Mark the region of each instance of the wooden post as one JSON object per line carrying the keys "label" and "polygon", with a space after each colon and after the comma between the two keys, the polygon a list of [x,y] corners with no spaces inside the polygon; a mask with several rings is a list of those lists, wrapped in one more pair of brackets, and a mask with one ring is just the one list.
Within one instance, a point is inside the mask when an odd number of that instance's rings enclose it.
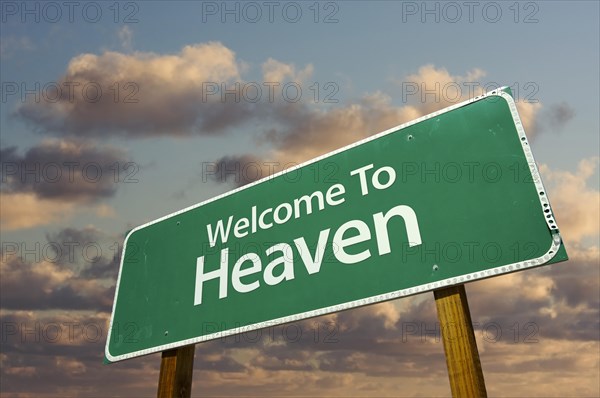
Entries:
{"label": "wooden post", "polygon": [[182,347],[162,352],[157,398],[187,398],[191,397],[191,390],[195,344]]}
{"label": "wooden post", "polygon": [[453,397],[487,397],[487,393],[475,338],[465,290],[464,285],[457,285],[434,291],[434,295],[441,328],[448,371],[451,389]]}

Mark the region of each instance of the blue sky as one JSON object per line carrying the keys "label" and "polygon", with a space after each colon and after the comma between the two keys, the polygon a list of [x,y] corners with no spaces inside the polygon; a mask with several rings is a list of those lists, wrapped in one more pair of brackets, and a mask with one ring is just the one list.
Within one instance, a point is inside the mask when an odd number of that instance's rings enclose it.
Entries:
{"label": "blue sky", "polygon": [[[470,284],[468,290],[475,298],[473,312],[490,321],[484,310],[495,307],[486,290],[506,296],[507,289],[520,291],[498,308],[507,331],[514,323],[540,322],[542,335],[539,344],[499,344],[480,347],[486,377],[494,381],[491,391],[512,396],[541,395],[598,396],[598,176],[600,59],[599,3],[595,1],[474,2],[471,10],[465,2],[350,1],[334,2],[275,2],[272,23],[265,2],[77,2],[72,20],[64,3],[2,2],[0,147],[2,151],[2,333],[8,325],[72,319],[92,319],[104,328],[117,274],[111,248],[133,227],[235,188],[240,182],[210,179],[201,170],[213,162],[277,162],[281,165],[304,160],[470,97],[469,87],[511,86],[568,246],[571,277],[557,266]],[[407,381],[412,390],[398,394],[393,379],[412,380],[409,370],[383,375],[367,369],[382,359],[380,348],[365,349],[356,338],[362,334],[375,339],[368,326],[392,333],[406,319],[436,322],[428,294],[351,312],[332,320],[347,328],[347,347],[357,346],[355,352],[309,347],[294,349],[288,363],[309,361],[321,370],[308,371],[291,366],[275,376],[268,364],[283,356],[274,347],[243,346],[223,353],[218,344],[202,347],[220,370],[201,369],[195,373],[211,380],[206,393],[275,395],[287,376],[305,381],[308,391],[321,391],[323,396],[345,395],[359,385],[367,395],[449,395],[449,386]],[[154,395],[158,357],[104,367],[95,364],[104,342],[65,341],[58,344],[29,344],[5,333],[2,342],[2,394],[38,394],[31,381],[45,385],[48,396],[62,395],[52,381],[59,376],[71,395]],[[41,167],[67,161],[104,163],[103,179],[93,183],[81,178],[57,183],[8,178],[10,165]],[[243,96],[237,104],[221,100],[218,93],[205,102],[199,92],[208,82],[221,86],[265,81],[294,84],[303,90],[298,102],[290,103],[277,88],[275,102],[266,101],[266,90],[256,105]],[[50,261],[41,252],[47,243],[67,240],[99,242],[104,260],[92,263],[84,258]],[[95,81],[103,89],[101,102],[86,101],[79,90],[72,101],[49,102],[53,86],[65,87],[65,82],[84,84]],[[539,372],[523,373],[486,365],[486,354],[495,359],[507,358],[518,367],[537,362]],[[445,378],[444,366],[430,365],[415,343],[408,348],[415,366]],[[557,382],[560,369],[548,359],[586,370]],[[116,369],[151,384],[144,387],[123,377],[107,386]],[[236,375],[225,393],[217,388],[224,375]],[[41,292],[28,299],[21,291],[26,286],[39,287]],[[52,363],[66,371],[67,376],[40,369]],[[424,352],[440,356],[441,344],[428,345]],[[251,378],[274,379],[273,384],[252,385]],[[40,100],[21,91],[40,87]],[[554,386],[533,391],[528,382]],[[22,247],[41,247],[35,255],[23,252]],[[558,332],[566,324],[582,330]],[[80,306],[66,303],[67,298],[81,300]],[[570,353],[581,352],[583,359],[574,359]],[[138,102],[125,103],[128,94]],[[8,253],[15,243],[21,250]],[[423,88],[433,91],[422,98]],[[115,86],[121,97],[114,101]]]}

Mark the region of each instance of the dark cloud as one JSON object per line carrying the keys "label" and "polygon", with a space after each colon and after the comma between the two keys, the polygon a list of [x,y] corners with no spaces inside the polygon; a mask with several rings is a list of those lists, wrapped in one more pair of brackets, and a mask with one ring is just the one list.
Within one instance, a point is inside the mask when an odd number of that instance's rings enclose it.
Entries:
{"label": "dark cloud", "polygon": [[302,351],[291,351],[286,349],[286,355],[273,355],[272,351],[267,351],[263,354],[260,354],[251,361],[252,366],[262,369],[273,371],[283,370],[292,371],[310,371],[315,370],[315,366],[309,360],[313,357],[310,352]]}
{"label": "dark cloud", "polygon": [[4,193],[34,193],[38,198],[59,200],[88,202],[114,196],[120,183],[121,176],[120,172],[125,168],[133,166],[122,151],[112,148],[104,147],[76,141],[46,141],[27,150],[23,155],[18,154],[18,147],[9,147],[1,149],[2,167],[2,178],[1,188]]}
{"label": "dark cloud", "polygon": [[480,324],[476,327],[482,335],[488,332],[494,334],[500,328],[501,339],[506,342],[523,342],[527,340],[554,339],[563,339],[573,341],[591,341],[598,338],[600,323],[600,272],[596,259],[576,259],[566,262],[514,274],[495,278],[467,285],[469,294],[473,321]]}
{"label": "dark cloud", "polygon": [[563,103],[550,105],[548,109],[543,116],[545,121],[549,128],[553,130],[561,130],[568,122],[574,118],[576,113],[574,109],[566,102],[561,102]]}
{"label": "dark cloud", "polygon": [[74,396],[83,397],[116,396],[150,396],[156,393],[156,388],[160,363],[160,354],[108,366],[103,364],[103,355],[108,323],[107,313],[100,314],[92,312],[19,311],[3,314],[0,318],[2,329],[2,350],[0,354],[0,378],[2,382],[2,396],[21,396],[25,394],[38,397]]}
{"label": "dark cloud", "polygon": [[262,178],[272,174],[278,164],[262,161],[257,157],[250,155],[243,155],[239,156],[226,156],[221,158],[209,165],[209,167],[204,167],[203,172],[214,181],[221,183],[229,182],[233,183],[236,187],[240,187],[261,179]]}
{"label": "dark cloud", "polygon": [[243,372],[246,368],[238,362],[230,357],[221,357],[217,359],[208,359],[200,357],[198,361],[195,361],[195,365],[194,368],[200,370],[223,373],[234,373]]}
{"label": "dark cloud", "polygon": [[102,311],[109,311],[112,307],[112,299],[114,295],[114,287],[106,287],[93,280],[85,279],[78,275],[60,268],[51,262],[35,263],[25,262],[16,257],[10,257],[3,264],[3,276],[0,283],[2,306],[6,309],[32,310],[41,309],[60,309],[83,310],[90,309]]}
{"label": "dark cloud", "polygon": [[346,372],[358,372],[366,370],[366,368],[362,367],[356,357],[352,356],[352,351],[339,351],[333,352],[324,353],[320,358],[319,369],[325,371]]}
{"label": "dark cloud", "polygon": [[2,258],[2,277],[0,281],[0,293],[3,308],[15,310],[48,310],[55,309],[111,311],[119,263],[118,240],[90,228],[80,230],[69,228],[47,235],[47,242],[15,242],[3,241],[1,254]]}
{"label": "dark cloud", "polygon": [[[394,304],[373,305],[294,323],[263,330],[261,339],[253,340],[256,336],[240,337],[237,343],[235,337],[197,344],[193,391],[208,395],[236,395],[241,390],[252,396],[271,396],[294,395],[299,391],[311,395],[348,395],[352,391],[369,396],[379,396],[384,391],[398,391],[398,383],[407,391],[434,391],[438,394],[448,394],[449,389],[442,343],[430,334],[422,338],[422,329],[407,336],[405,325],[432,330],[436,321],[433,294],[422,295],[404,299]],[[56,387],[43,391],[27,385],[33,381],[55,380],[50,386],[68,385],[72,394],[79,396],[105,396],[118,394],[145,395],[155,394],[160,358],[158,354],[106,366],[99,365],[103,343],[85,341],[85,334],[76,335],[75,341],[62,341],[50,344],[19,341],[19,334],[11,334],[2,351],[7,354],[2,367],[4,385],[3,392],[28,391],[37,395],[66,393]],[[497,297],[481,296],[472,288],[469,294],[474,322],[501,323],[505,334],[497,341],[490,339],[492,330],[488,328],[487,340],[482,337],[482,327],[476,327],[484,371],[492,391],[496,391],[501,380],[501,386],[511,385],[516,370],[524,377],[550,377],[557,372],[563,374],[567,363],[570,372],[586,377],[591,374],[580,354],[569,349],[556,351],[555,346],[575,347],[562,330],[569,321],[586,319],[584,313],[555,323],[558,336],[548,336],[542,327],[536,336],[537,343],[514,342],[511,328],[516,318],[503,314],[482,314],[490,317],[482,318],[480,302],[486,306],[498,302]],[[20,313],[2,317],[3,325],[33,324],[37,318],[43,323],[65,323],[69,318],[65,316],[38,317]],[[336,341],[325,345],[322,338],[315,339],[315,324],[319,324],[322,333],[332,322],[336,324]],[[107,312],[100,317],[88,315],[70,320],[83,325],[93,323],[106,325]],[[282,338],[286,327],[291,330],[303,329],[304,333],[299,340]],[[529,310],[539,310],[545,303],[539,302]],[[586,326],[597,331],[597,325]],[[98,380],[112,380],[99,384]],[[61,236],[74,236],[71,232]]]}
{"label": "dark cloud", "polygon": [[123,238],[116,236],[109,236],[94,228],[77,229],[73,228],[65,228],[56,232],[46,234],[49,249],[53,251],[52,261],[63,267],[77,270],[79,276],[85,279],[107,279],[116,281],[118,273],[122,248],[121,242]]}
{"label": "dark cloud", "polygon": [[[569,264],[565,264],[564,268],[559,265],[553,268],[549,273],[555,283],[551,293],[559,300],[564,301],[566,305],[572,308],[579,306],[584,306],[590,309],[600,309],[600,296],[599,292],[600,286],[600,271],[597,264],[592,261],[573,261]],[[577,273],[573,273],[576,266]]]}

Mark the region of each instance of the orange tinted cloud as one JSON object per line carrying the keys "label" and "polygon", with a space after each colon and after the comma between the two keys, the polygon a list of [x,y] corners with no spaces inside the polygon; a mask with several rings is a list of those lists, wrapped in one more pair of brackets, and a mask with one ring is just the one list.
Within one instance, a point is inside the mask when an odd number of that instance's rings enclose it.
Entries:
{"label": "orange tinted cloud", "polygon": [[540,172],[544,182],[547,187],[559,227],[565,240],[569,243],[581,244],[582,240],[588,238],[597,239],[600,232],[600,190],[591,186],[593,177],[597,176],[599,159],[595,157],[580,160],[575,172],[552,169],[547,165],[540,165]]}
{"label": "orange tinted cloud", "polygon": [[6,231],[22,229],[51,224],[58,221],[63,221],[69,219],[76,211],[76,207],[75,203],[64,202],[59,200],[44,199],[38,198],[35,194],[31,193],[0,194],[0,211],[2,215],[0,222],[1,228]]}

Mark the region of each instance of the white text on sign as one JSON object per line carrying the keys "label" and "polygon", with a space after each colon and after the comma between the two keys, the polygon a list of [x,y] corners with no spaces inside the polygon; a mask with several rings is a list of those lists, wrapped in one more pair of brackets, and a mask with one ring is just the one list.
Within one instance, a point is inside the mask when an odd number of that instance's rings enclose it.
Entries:
{"label": "white text on sign", "polygon": [[[198,257],[196,263],[194,306],[202,304],[204,282],[218,279],[219,287],[219,299],[227,298],[230,277],[233,289],[239,293],[248,293],[261,287],[261,280],[255,276],[262,272],[262,280],[266,285],[273,286],[285,281],[292,281],[295,277],[294,258],[300,258],[308,274],[313,275],[320,271],[325,250],[328,245],[337,249],[333,251],[337,261],[343,264],[354,264],[364,261],[373,255],[370,249],[351,254],[347,249],[354,245],[370,241],[374,235],[377,246],[377,255],[382,256],[391,253],[388,223],[395,218],[402,218],[406,229],[406,237],[410,247],[421,245],[422,241],[416,213],[409,205],[398,205],[386,211],[373,214],[371,223],[360,220],[350,220],[340,226],[333,234],[333,238],[329,240],[331,228],[321,230],[315,248],[312,254],[304,237],[299,237],[293,240],[293,246],[289,243],[278,243],[265,250],[265,256],[280,254],[263,268],[261,257],[255,253],[246,253],[236,260],[230,273],[229,248],[222,248],[220,255],[220,264],[218,268],[205,273],[205,256]],[[207,233],[210,245],[213,248],[219,239],[223,244],[227,242],[233,227],[233,235],[238,239],[254,233],[259,229],[270,229],[276,224],[280,225],[316,211],[324,211],[325,205],[334,206],[342,204],[347,199],[342,196],[347,192],[344,185],[338,183],[329,187],[325,193],[317,191],[294,200],[293,204],[283,203],[274,208],[267,208],[259,213],[256,206],[252,206],[250,218],[240,218],[234,223],[231,215],[225,224],[221,219],[214,226],[207,224]],[[376,170],[371,177],[371,185],[378,190],[386,189],[394,183],[396,175],[394,169],[387,165]],[[371,164],[349,172],[351,176],[358,175],[362,197],[369,194],[367,171],[375,167]]]}

